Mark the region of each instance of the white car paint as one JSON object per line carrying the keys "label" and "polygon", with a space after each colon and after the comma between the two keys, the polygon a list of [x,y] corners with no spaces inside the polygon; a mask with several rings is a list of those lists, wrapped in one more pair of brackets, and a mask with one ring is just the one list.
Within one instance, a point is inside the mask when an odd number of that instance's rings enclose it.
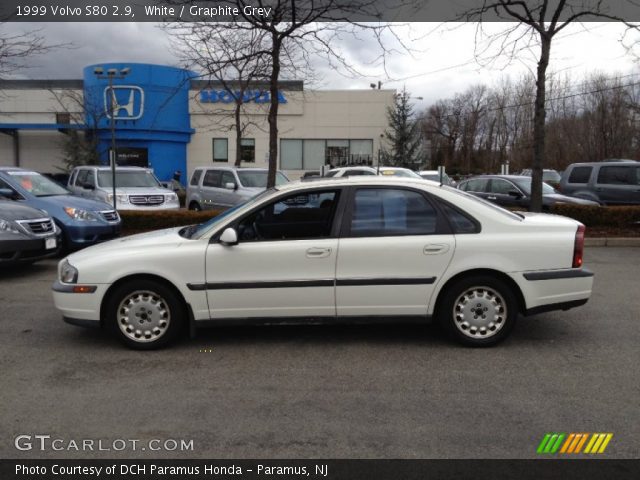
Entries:
{"label": "white car paint", "polygon": [[[66,283],[57,280],[53,294],[56,307],[70,323],[99,324],[105,302],[113,301],[105,294],[116,283],[140,275],[153,276],[173,286],[190,310],[194,326],[245,318],[301,321],[305,318],[416,316],[425,319],[436,314],[436,304],[454,282],[477,271],[492,271],[518,287],[514,295],[521,300],[523,312],[536,312],[534,309],[565,302],[587,302],[593,281],[592,273],[572,266],[578,221],[548,214],[526,214],[524,218],[454,189],[418,179],[379,176],[345,177],[314,182],[292,182],[249,201],[202,230],[197,238],[186,238],[176,228],[127,237],[91,247],[71,255],[59,264],[67,262],[78,270],[76,283]],[[477,233],[241,241],[235,245],[223,245],[215,239],[229,226],[246,217],[247,213],[288,195],[299,195],[310,190],[343,189],[341,195],[348,195],[352,188],[407,188],[448,203],[473,218],[481,226]],[[74,285],[95,286],[95,293],[68,293]],[[532,282],[524,277],[532,273],[571,278],[551,278]],[[420,282],[422,278],[433,278],[432,283]],[[549,310],[566,305],[552,305]]]}

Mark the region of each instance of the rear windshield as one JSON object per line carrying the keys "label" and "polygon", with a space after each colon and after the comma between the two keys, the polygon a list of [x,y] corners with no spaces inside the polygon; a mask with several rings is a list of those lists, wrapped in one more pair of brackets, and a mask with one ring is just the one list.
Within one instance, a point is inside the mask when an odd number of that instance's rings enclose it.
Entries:
{"label": "rear windshield", "polygon": [[[152,173],[148,171],[116,171],[116,187],[161,187],[160,183]],[[98,172],[98,185],[101,187],[112,187],[113,185],[111,171],[102,170]]]}

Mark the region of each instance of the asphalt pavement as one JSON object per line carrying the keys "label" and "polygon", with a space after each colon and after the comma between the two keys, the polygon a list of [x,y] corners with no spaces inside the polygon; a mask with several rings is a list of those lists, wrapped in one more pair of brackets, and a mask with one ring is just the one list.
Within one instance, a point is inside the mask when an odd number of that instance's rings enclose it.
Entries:
{"label": "asphalt pavement", "polygon": [[[19,269],[0,268],[0,406],[0,458],[509,458],[535,458],[537,446],[547,432],[608,432],[614,435],[602,458],[638,458],[640,451],[640,374],[640,289],[638,285],[639,248],[587,248],[584,263],[596,273],[593,296],[585,307],[520,319],[510,339],[492,349],[468,349],[450,342],[434,326],[402,325],[228,327],[200,331],[196,340],[185,339],[167,350],[148,352],[129,351],[104,332],[65,325],[54,308],[49,288],[57,272],[53,259]],[[191,443],[193,449],[149,449],[150,439]],[[85,440],[94,441],[93,450],[72,447]],[[44,451],[34,435],[49,435]],[[134,451],[131,440],[139,440]]]}

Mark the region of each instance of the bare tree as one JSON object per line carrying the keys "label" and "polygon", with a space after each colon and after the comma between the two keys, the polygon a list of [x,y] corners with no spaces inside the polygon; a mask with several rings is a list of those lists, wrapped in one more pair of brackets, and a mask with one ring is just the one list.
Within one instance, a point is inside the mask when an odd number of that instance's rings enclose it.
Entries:
{"label": "bare tree", "polygon": [[479,32],[483,32],[482,23],[490,15],[516,22],[515,26],[512,24],[500,33],[492,35],[489,45],[499,47],[497,55],[515,57],[525,48],[539,47],[539,51],[536,75],[536,92],[535,96],[532,171],[532,195],[531,210],[537,212],[542,210],[542,170],[544,165],[545,137],[545,121],[546,75],[549,64],[552,42],[555,36],[569,25],[577,22],[597,19],[622,22],[631,28],[638,28],[617,15],[611,14],[602,0],[537,0],[533,1],[513,0],[483,0],[481,4],[466,11],[461,18],[466,21],[479,21]]}
{"label": "bare tree", "polygon": [[203,77],[211,82],[209,86],[219,86],[227,94],[224,104],[233,103],[233,109],[223,108],[216,112],[223,117],[228,116],[232,121],[222,127],[235,131],[235,165],[240,166],[242,161],[241,154],[241,141],[249,127],[259,127],[246,110],[247,102],[251,100],[252,88],[259,82],[264,83],[269,71],[268,57],[256,53],[265,50],[264,32],[257,30],[224,31],[212,23],[200,22],[188,24],[166,24],[165,28],[174,40],[178,56],[183,59],[187,66],[201,72]]}
{"label": "bare tree", "polygon": [[11,33],[7,32],[6,22],[0,22],[0,78],[3,78],[14,73],[24,67],[24,60],[32,56],[44,54],[61,45],[48,45],[43,35],[41,35],[39,30],[34,30]]}
{"label": "bare tree", "polygon": [[[292,72],[299,68],[310,67],[314,61],[324,60],[332,67],[350,75],[357,75],[361,73],[352,64],[346,54],[340,50],[341,41],[348,37],[357,38],[357,34],[369,33],[371,38],[370,48],[379,48],[379,53],[375,62],[384,66],[391,49],[385,47],[384,34],[389,31],[396,42],[404,48],[404,44],[395,34],[391,25],[378,23],[354,22],[352,18],[380,18],[379,0],[254,0],[249,6],[269,9],[269,16],[255,16],[245,13],[244,7],[249,5],[245,0],[225,0],[222,4],[237,7],[240,21],[211,23],[212,36],[236,36],[242,32],[259,31],[265,45],[235,59],[242,60],[244,56],[264,56],[269,67],[268,79],[270,100],[267,118],[269,129],[269,169],[267,185],[274,186],[278,159],[278,92],[280,79],[287,69]],[[224,71],[226,64],[222,58],[216,68]],[[175,3],[190,3],[186,0],[169,0]]]}

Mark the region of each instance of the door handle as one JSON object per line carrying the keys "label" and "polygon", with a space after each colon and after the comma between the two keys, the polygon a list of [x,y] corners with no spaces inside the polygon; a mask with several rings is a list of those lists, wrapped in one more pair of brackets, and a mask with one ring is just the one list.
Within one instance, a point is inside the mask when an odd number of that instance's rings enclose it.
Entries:
{"label": "door handle", "polygon": [[448,244],[427,244],[423,249],[423,253],[426,255],[442,254],[448,252],[450,248]]}
{"label": "door handle", "polygon": [[327,257],[331,254],[332,250],[330,247],[322,248],[317,247],[313,247],[306,250],[306,256],[309,258],[323,258]]}
{"label": "door handle", "polygon": [[495,200],[498,198],[494,196],[488,196],[487,199],[491,200]]}

